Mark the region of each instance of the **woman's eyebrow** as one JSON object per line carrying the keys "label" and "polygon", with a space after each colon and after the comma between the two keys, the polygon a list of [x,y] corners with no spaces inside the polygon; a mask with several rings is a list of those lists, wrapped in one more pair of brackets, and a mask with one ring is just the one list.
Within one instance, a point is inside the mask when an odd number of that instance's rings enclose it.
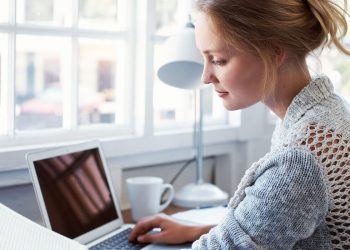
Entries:
{"label": "woman's eyebrow", "polygon": [[217,50],[219,49],[213,50],[209,50],[211,49],[202,51],[203,54],[208,54],[217,53],[221,53],[224,51],[222,50]]}

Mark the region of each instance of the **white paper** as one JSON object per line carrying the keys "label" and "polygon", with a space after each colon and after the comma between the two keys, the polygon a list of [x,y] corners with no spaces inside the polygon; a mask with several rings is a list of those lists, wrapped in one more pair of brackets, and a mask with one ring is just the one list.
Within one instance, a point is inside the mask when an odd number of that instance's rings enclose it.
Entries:
{"label": "white paper", "polygon": [[193,209],[186,211],[177,213],[172,215],[173,218],[186,222],[194,224],[205,225],[215,225],[219,224],[222,219],[223,219],[227,212],[227,207],[224,207],[221,206],[217,207],[208,208],[200,209]]}
{"label": "white paper", "polygon": [[0,249],[13,250],[76,250],[86,250],[87,248],[75,241],[54,232],[38,224],[15,212],[0,203]]}

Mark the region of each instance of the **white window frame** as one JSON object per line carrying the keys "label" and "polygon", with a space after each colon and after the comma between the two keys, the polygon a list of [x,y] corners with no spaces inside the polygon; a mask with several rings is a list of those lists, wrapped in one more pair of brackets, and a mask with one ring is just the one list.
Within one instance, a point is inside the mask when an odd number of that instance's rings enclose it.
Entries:
{"label": "white window frame", "polygon": [[[67,100],[64,104],[65,116],[63,119],[63,128],[34,131],[22,131],[16,135],[15,132],[15,82],[15,78],[16,56],[15,58],[16,35],[36,35],[64,37],[70,39],[72,45],[70,49],[72,56],[69,68],[78,69],[78,38],[117,39],[123,39],[127,45],[128,54],[131,55],[130,58],[134,58],[133,48],[130,44],[133,38],[132,29],[127,27],[128,32],[122,31],[109,31],[84,29],[78,28],[78,0],[76,0],[73,9],[72,27],[51,27],[27,24],[15,24],[16,18],[15,3],[10,5],[11,9],[9,17],[9,24],[0,24],[0,31],[8,34],[8,80],[6,85],[2,83],[1,108],[2,119],[7,118],[2,126],[1,146],[6,147],[20,145],[20,146],[33,144],[33,140],[35,137],[35,144],[46,144],[48,136],[51,142],[59,142],[79,140],[79,138],[108,136],[108,134],[119,135],[131,134],[133,129],[130,125],[124,128],[117,127],[113,124],[105,124],[82,126],[77,126],[77,108],[71,108],[77,106],[78,81],[77,70],[72,70],[67,93]],[[128,7],[129,13],[134,13],[134,1],[130,1]],[[128,69],[126,82],[133,82],[130,76],[132,69]],[[127,23],[134,26],[133,15],[129,15]],[[127,106],[132,107],[131,90],[126,98],[130,101]],[[128,124],[133,124],[132,115],[128,119]],[[125,64],[133,64],[132,60],[125,60]],[[130,111],[125,113],[131,113]]]}

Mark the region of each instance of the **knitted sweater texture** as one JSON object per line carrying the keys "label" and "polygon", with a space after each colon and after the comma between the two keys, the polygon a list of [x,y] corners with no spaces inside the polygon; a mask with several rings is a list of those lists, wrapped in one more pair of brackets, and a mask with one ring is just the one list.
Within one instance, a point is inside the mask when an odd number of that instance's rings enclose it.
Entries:
{"label": "knitted sweater texture", "polygon": [[288,109],[283,121],[277,126],[272,138],[271,151],[250,167],[246,172],[237,190],[229,203],[227,216],[219,224],[208,233],[192,244],[193,249],[315,249],[350,249],[350,115],[343,102],[334,92],[332,85],[327,77],[321,76],[313,79],[293,100]]}

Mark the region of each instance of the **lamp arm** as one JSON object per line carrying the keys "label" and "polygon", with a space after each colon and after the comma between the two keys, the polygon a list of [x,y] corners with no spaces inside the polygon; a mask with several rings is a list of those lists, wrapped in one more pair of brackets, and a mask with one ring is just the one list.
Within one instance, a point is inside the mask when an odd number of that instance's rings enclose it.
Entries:
{"label": "lamp arm", "polygon": [[196,122],[195,131],[195,136],[196,140],[195,143],[196,151],[195,149],[196,157],[196,162],[197,180],[197,184],[201,184],[204,182],[203,179],[203,112],[204,112],[203,108],[204,104],[203,91],[202,89],[197,89],[196,92],[196,119],[195,124]]}

